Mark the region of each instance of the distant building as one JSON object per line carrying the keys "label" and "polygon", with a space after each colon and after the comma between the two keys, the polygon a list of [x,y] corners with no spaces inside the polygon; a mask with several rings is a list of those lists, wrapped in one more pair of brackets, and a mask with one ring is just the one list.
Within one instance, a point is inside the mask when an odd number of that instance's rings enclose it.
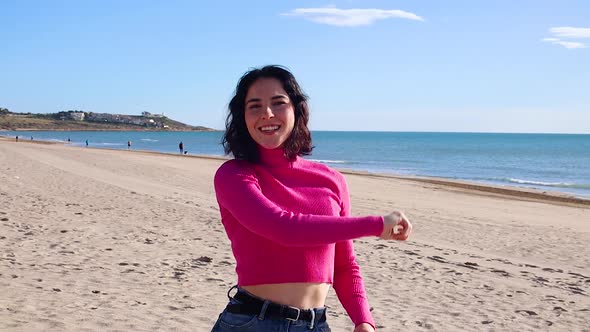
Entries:
{"label": "distant building", "polygon": [[72,120],[79,121],[83,121],[85,117],[85,113],[83,112],[71,112],[73,113],[69,113],[69,115]]}
{"label": "distant building", "polygon": [[155,114],[145,111],[141,113],[142,118],[143,117],[160,118],[165,117],[163,113],[161,114]]}

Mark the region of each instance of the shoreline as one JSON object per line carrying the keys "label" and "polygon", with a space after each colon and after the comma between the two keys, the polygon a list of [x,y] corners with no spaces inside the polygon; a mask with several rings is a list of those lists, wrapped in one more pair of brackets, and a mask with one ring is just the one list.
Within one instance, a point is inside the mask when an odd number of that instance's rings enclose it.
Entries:
{"label": "shoreline", "polygon": [[432,177],[403,176],[346,170],[339,169],[340,173],[365,176],[379,178],[391,178],[406,181],[413,181],[417,182],[443,186],[449,191],[453,188],[457,188],[469,191],[473,193],[478,193],[492,195],[504,196],[508,198],[522,200],[538,200],[550,203],[561,203],[577,205],[586,207],[590,206],[590,198],[577,197],[567,193],[555,191],[542,191],[538,189],[513,186],[504,186],[474,182],[466,180],[460,180]]}
{"label": "shoreline", "polygon": [[[394,179],[404,181],[409,181],[441,186],[448,190],[458,189],[468,191],[475,194],[492,195],[501,196],[512,199],[525,200],[542,201],[555,204],[560,204],[584,207],[590,206],[590,198],[579,197],[569,193],[556,191],[547,191],[539,189],[514,186],[504,186],[477,182],[466,180],[449,179],[440,177],[406,176],[371,172],[333,167],[335,169],[344,174],[363,176],[377,178]],[[196,154],[188,155],[181,155],[176,153],[145,150],[131,150],[107,148],[96,148],[88,147],[92,149],[122,152],[131,152],[152,155],[165,155],[186,158],[186,157],[203,159],[218,160],[229,160],[229,157],[209,155],[200,155]],[[67,146],[66,142],[47,141],[39,140],[24,140],[17,143],[50,144],[62,145]],[[0,140],[10,141],[15,142],[12,138],[0,135]],[[86,147],[72,146],[70,148],[76,148],[87,149]]]}

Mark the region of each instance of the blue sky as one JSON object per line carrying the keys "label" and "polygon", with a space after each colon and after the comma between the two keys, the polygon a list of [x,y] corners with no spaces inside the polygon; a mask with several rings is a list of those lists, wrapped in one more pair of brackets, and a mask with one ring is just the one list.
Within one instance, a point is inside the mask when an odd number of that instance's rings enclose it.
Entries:
{"label": "blue sky", "polygon": [[181,122],[223,129],[227,105],[239,77],[250,68],[268,64],[281,64],[291,69],[311,99],[311,130],[432,131],[590,133],[590,1],[499,0],[397,1],[118,1],[23,1],[0,1],[0,106],[15,112],[45,113],[73,109],[96,112],[138,114],[144,111],[164,114]]}

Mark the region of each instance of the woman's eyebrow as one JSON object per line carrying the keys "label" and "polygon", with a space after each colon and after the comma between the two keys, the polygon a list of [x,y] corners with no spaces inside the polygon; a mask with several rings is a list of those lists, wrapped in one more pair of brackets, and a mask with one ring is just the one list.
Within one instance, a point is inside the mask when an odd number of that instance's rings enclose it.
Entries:
{"label": "woman's eyebrow", "polygon": [[247,99],[246,104],[247,104],[251,102],[259,102],[262,100],[259,98],[252,98],[248,100]]}
{"label": "woman's eyebrow", "polygon": [[289,97],[285,95],[277,95],[275,96],[274,96],[270,99],[273,100],[287,98]]}
{"label": "woman's eyebrow", "polygon": [[[288,96],[284,95],[277,95],[272,97],[271,96],[271,100],[284,99],[288,99]],[[247,104],[253,102],[259,102],[262,100],[259,98],[252,98],[248,100],[247,100],[245,104]]]}

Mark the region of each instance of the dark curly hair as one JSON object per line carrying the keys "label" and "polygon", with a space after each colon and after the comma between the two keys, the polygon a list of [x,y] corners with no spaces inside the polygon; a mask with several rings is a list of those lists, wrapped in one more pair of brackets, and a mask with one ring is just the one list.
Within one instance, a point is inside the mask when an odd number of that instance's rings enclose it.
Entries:
{"label": "dark curly hair", "polygon": [[309,110],[307,102],[308,98],[304,93],[291,72],[282,66],[274,65],[269,65],[261,68],[255,68],[245,73],[240,79],[236,87],[235,94],[231,100],[228,108],[229,112],[226,121],[226,129],[222,141],[226,155],[230,153],[238,160],[246,160],[255,163],[259,161],[259,154],[256,142],[252,138],[248,131],[245,120],[245,101],[249,88],[260,78],[273,78],[279,81],[293,104],[295,118],[293,131],[283,144],[286,159],[293,160],[296,156],[309,155],[313,149],[310,132],[307,126],[309,119]]}

